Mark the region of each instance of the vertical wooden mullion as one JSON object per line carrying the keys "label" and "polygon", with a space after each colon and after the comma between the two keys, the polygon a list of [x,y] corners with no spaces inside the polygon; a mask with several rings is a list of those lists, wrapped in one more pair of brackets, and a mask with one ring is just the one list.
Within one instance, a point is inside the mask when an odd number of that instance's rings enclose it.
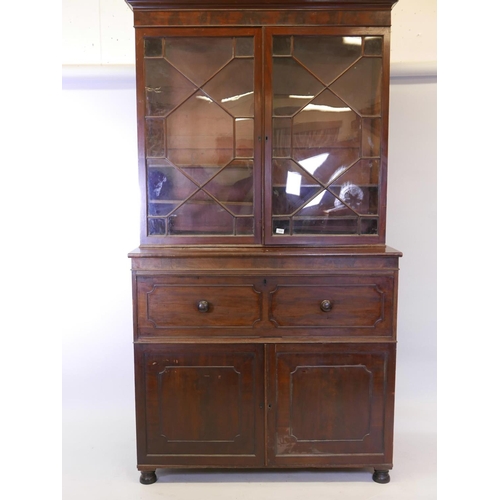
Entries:
{"label": "vertical wooden mullion", "polygon": [[272,84],[272,69],[273,65],[272,50],[272,30],[264,27],[264,73],[263,77],[264,93],[264,137],[262,138],[264,159],[264,217],[265,223],[264,244],[270,244],[272,236],[272,145],[273,141],[272,112],[273,89]]}
{"label": "vertical wooden mullion", "polygon": [[262,244],[263,240],[263,236],[262,232],[264,226],[263,222],[264,216],[263,197],[263,172],[265,169],[265,163],[263,155],[262,144],[258,139],[262,137],[263,110],[264,99],[263,92],[263,61],[262,57],[263,45],[263,36],[262,29],[255,29],[254,34],[254,133],[254,236],[255,243]]}

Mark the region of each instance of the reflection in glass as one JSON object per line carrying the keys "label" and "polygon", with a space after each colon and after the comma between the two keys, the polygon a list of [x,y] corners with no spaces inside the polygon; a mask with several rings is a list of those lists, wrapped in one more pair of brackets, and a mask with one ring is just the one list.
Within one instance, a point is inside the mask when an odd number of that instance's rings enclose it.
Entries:
{"label": "reflection in glass", "polygon": [[273,157],[287,157],[291,156],[291,128],[292,122],[290,118],[273,118]]}
{"label": "reflection in glass", "polygon": [[314,149],[334,146],[339,147],[359,147],[359,139],[361,122],[358,116],[337,97],[326,90],[310,103],[305,106],[293,119],[293,142],[294,148],[303,149]]}
{"label": "reflection in glass", "polygon": [[235,156],[238,158],[251,158],[254,154],[254,120],[251,118],[235,118]]}
{"label": "reflection in glass", "polygon": [[232,38],[213,37],[165,37],[165,58],[169,61],[180,71],[198,86],[202,85],[228,62],[232,59],[233,51],[233,42]]}
{"label": "reflection in glass", "polygon": [[162,38],[144,38],[144,53],[145,57],[161,57],[163,53]]}
{"label": "reflection in glass", "polygon": [[290,160],[285,160],[275,159],[273,162],[273,214],[278,215],[284,215],[293,213],[312,198],[320,191],[321,187],[315,180],[296,164]]}
{"label": "reflection in glass", "polygon": [[148,234],[153,236],[184,235],[235,235],[250,236],[254,234],[253,178],[254,136],[254,37],[166,37],[162,38],[148,38],[145,42],[146,106],[145,135],[147,162],[147,184]]}
{"label": "reflection in glass", "polygon": [[299,211],[295,216],[324,216],[340,210],[345,210],[350,215],[354,215],[341,201],[328,191],[322,191]]}
{"label": "reflection in glass", "polygon": [[315,75],[327,85],[328,85],[352,64],[361,56],[361,37],[323,36],[294,36],[294,50],[293,55],[311,71]]}
{"label": "reflection in glass", "polygon": [[329,148],[316,148],[313,150],[306,148],[294,149],[293,157],[301,165],[307,165],[311,160],[311,158],[320,158],[325,160],[314,170],[314,177],[326,185],[330,184],[351,166],[359,157],[359,148],[338,148],[333,147]]}
{"label": "reflection in glass", "polygon": [[298,235],[309,234],[313,235],[318,234],[343,235],[356,234],[358,233],[358,222],[356,218],[344,217],[346,218],[326,218],[320,219],[316,218],[306,219],[295,219],[293,225],[293,232]]}
{"label": "reflection in glass", "polygon": [[340,173],[332,184],[340,185],[345,183],[349,183],[364,187],[376,187],[379,182],[379,165],[380,163],[378,159],[365,159],[357,161],[357,163]]}
{"label": "reflection in glass", "polygon": [[251,215],[253,212],[253,163],[250,159],[243,161],[235,161],[225,168],[203,188],[212,195],[235,215]]}
{"label": "reflection in glass", "polygon": [[330,210],[327,213],[341,212],[347,208],[360,215],[367,214],[377,215],[378,211],[378,187],[369,187],[359,186],[350,182],[346,182],[339,186],[333,186],[329,189],[338,196],[337,204]]}
{"label": "reflection in glass", "polygon": [[275,116],[290,116],[294,114],[311,100],[323,89],[323,85],[292,58],[282,58],[274,57],[273,62],[273,112]]}
{"label": "reflection in glass", "polygon": [[362,156],[371,157],[376,156],[380,156],[381,125],[381,118],[364,118],[362,125],[363,132],[362,133]]}
{"label": "reflection in glass", "polygon": [[233,119],[213,101],[200,91],[178,107],[167,119],[167,156],[176,166],[211,166],[224,166],[233,158]]}
{"label": "reflection in glass", "polygon": [[380,116],[381,110],[381,75],[382,59],[377,57],[372,57],[368,58],[363,58],[352,67],[329,87],[350,106],[362,115],[373,115]]}
{"label": "reflection in glass", "polygon": [[160,119],[146,118],[146,151],[147,157],[163,157],[165,154],[165,139],[164,128],[165,124],[164,119]]}
{"label": "reflection in glass", "polygon": [[196,87],[169,63],[163,59],[146,59],[145,63],[146,85],[145,83],[146,103],[146,116],[164,116],[170,112],[196,90]]}
{"label": "reflection in glass", "polygon": [[164,236],[166,233],[166,227],[165,220],[163,219],[148,218],[148,235],[153,236],[158,236],[156,235]]}
{"label": "reflection in glass", "polygon": [[254,52],[254,41],[253,37],[237,37],[235,40],[235,57],[244,57],[253,56]]}
{"label": "reflection in glass", "polygon": [[378,232],[378,219],[375,218],[371,219],[366,218],[362,218],[361,223],[360,234],[377,234]]}
{"label": "reflection in glass", "polygon": [[382,54],[383,42],[383,38],[378,36],[372,37],[365,37],[364,42],[364,55],[377,56],[381,56]]}
{"label": "reflection in glass", "polygon": [[291,55],[291,48],[292,44],[291,40],[291,36],[273,36],[273,55],[287,56]]}
{"label": "reflection in glass", "polygon": [[220,103],[232,116],[239,117],[252,117],[254,112],[253,109],[254,97],[253,93],[254,83],[254,61],[251,59],[235,59],[225,67],[212,79],[202,89],[213,99]]}
{"label": "reflection in glass", "polygon": [[235,235],[254,235],[254,217],[241,217],[235,219]]}
{"label": "reflection in glass", "polygon": [[154,216],[167,215],[171,213],[182,201],[190,196],[197,190],[197,186],[188,179],[177,169],[174,166],[166,167],[164,163],[157,162],[157,164],[150,162],[148,166],[148,215]]}
{"label": "reflection in glass", "polygon": [[220,234],[233,235],[233,217],[220,205],[204,192],[200,191],[181,206],[168,218],[168,228],[169,234],[175,235],[204,234]]}

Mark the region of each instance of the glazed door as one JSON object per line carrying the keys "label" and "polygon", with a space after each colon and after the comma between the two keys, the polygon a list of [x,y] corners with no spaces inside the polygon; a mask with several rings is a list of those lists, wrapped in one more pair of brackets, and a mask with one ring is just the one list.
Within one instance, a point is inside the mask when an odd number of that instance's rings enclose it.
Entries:
{"label": "glazed door", "polygon": [[165,244],[259,243],[261,239],[261,74],[262,69],[261,30],[252,28],[230,29],[179,29],[149,28],[137,30],[139,143],[143,188],[142,243]]}
{"label": "glazed door", "polygon": [[166,465],[264,466],[264,432],[263,345],[232,345],[226,344],[216,345],[178,344],[136,345],[138,460],[139,465]]}
{"label": "glazed door", "polygon": [[386,163],[388,94],[385,90],[388,86],[388,31],[384,29],[296,28],[271,28],[266,30],[265,44],[266,92],[266,171],[266,208],[265,243],[275,245],[319,243],[324,244],[375,244],[384,242],[385,234]]}
{"label": "glazed door", "polygon": [[269,388],[267,405],[268,417],[268,433],[267,440],[269,464],[275,466],[346,466],[364,464],[384,464],[390,466],[392,459],[391,446],[393,419],[395,344],[278,344],[269,348],[268,368]]}

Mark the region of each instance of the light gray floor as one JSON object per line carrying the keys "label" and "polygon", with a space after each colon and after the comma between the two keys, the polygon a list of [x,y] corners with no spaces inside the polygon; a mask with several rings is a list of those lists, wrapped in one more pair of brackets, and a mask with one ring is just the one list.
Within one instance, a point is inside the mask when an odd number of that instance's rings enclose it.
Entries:
{"label": "light gray floor", "polygon": [[432,403],[412,402],[398,402],[396,410],[394,465],[390,484],[382,485],[372,482],[370,470],[354,471],[249,471],[157,470],[158,482],[152,485],[141,485],[135,465],[135,439],[134,416],[131,410],[105,409],[89,411],[76,407],[64,411],[63,464],[63,500],[145,500],[163,498],[171,500],[272,500],[323,500],[377,499],[398,500],[430,500],[436,498],[436,457],[435,408]]}

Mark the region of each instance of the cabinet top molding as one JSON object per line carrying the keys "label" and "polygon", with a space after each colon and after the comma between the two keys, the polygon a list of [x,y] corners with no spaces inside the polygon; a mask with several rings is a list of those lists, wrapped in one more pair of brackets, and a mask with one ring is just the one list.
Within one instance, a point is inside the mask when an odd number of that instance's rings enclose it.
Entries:
{"label": "cabinet top molding", "polygon": [[398,0],[250,0],[136,0],[125,0],[132,10],[137,11],[141,10],[148,11],[176,10],[191,9],[235,9],[239,10],[260,9],[335,9],[376,10],[390,10]]}

